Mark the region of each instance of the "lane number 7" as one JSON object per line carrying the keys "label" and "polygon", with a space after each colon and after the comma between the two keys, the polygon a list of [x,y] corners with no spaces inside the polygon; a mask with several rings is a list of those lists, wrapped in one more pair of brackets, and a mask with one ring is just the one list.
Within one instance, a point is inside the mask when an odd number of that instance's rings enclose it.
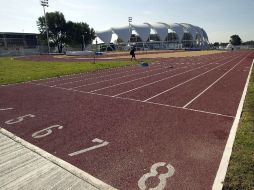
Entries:
{"label": "lane number 7", "polygon": [[94,145],[94,146],[81,150],[68,154],[70,156],[75,156],[89,151],[99,148],[106,146],[110,143],[109,142],[96,138],[92,140],[92,142],[97,143],[101,143],[97,145]]}

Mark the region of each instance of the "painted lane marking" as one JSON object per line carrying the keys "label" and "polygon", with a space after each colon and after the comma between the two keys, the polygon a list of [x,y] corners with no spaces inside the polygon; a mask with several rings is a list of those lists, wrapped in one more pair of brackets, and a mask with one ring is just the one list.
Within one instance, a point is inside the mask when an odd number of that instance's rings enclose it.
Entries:
{"label": "painted lane marking", "polygon": [[[122,68],[123,72],[120,72],[106,75],[108,74],[106,73],[107,74],[102,76],[96,77],[90,77],[74,81],[62,83],[61,84],[51,85],[54,86],[59,86],[63,85],[68,84],[79,82],[80,82],[93,79],[98,79],[100,78],[112,76],[121,74],[125,74],[133,72],[139,72],[140,73],[125,75],[120,77],[116,77],[115,79],[119,78],[126,77],[134,75],[138,75],[138,74],[147,72],[151,71],[155,71],[161,69],[162,69],[162,68],[158,66],[154,66],[153,69],[154,67],[156,68],[152,70],[152,69],[148,71],[140,72],[140,68],[138,66],[138,69],[127,70],[127,71],[123,69]],[[55,82],[62,82],[60,81],[52,81]],[[81,76],[84,77],[88,75],[83,75],[85,76]],[[80,78],[82,77],[78,77],[76,78]],[[68,80],[67,78],[66,80]],[[47,83],[49,83],[48,81]],[[158,67],[160,68],[157,68]]]}
{"label": "painted lane marking", "polygon": [[172,76],[161,79],[147,84],[145,85],[140,86],[127,91],[126,91],[113,95],[113,97],[117,97],[121,95],[125,94],[129,92],[135,91],[139,89],[143,88],[147,86],[149,86],[162,81],[178,76],[192,71],[195,70],[199,69],[203,67],[204,67],[206,66],[203,66],[193,69],[183,72],[173,75]]}
{"label": "painted lane marking", "polygon": [[[146,78],[150,78],[149,77],[158,75],[169,72],[183,68],[188,68],[188,66],[184,66],[179,68],[168,70],[170,71],[166,71],[162,72],[147,76],[143,77],[128,81],[124,82],[114,85],[109,86],[102,88],[90,91],[90,92],[94,92],[109,88],[110,88],[124,84],[126,84],[134,81],[139,80]],[[71,89],[73,89],[81,87],[90,85],[99,83],[101,82],[96,82],[98,83],[92,83],[84,85],[78,86]],[[111,80],[118,79],[116,78],[112,79],[109,79]],[[159,69],[154,69],[157,70]],[[109,80],[105,80],[108,81],[109,81]],[[101,81],[104,82],[106,81]],[[164,69],[166,69],[165,67]],[[120,76],[119,78],[121,78]]]}
{"label": "painted lane marking", "polygon": [[140,86],[130,90],[119,93],[115,95],[112,96],[115,97],[122,95],[123,94],[124,94],[134,91],[138,90],[139,89],[143,88],[147,86],[149,86],[162,81],[178,76],[192,71],[202,68],[206,67],[206,66],[214,64],[215,63],[209,63],[211,64],[204,65],[190,70],[180,73],[173,75],[172,76],[161,79],[147,84],[145,85]]}
{"label": "painted lane marking", "polygon": [[101,90],[110,88],[124,84],[125,84],[135,81],[147,78],[154,76],[155,76],[169,72],[184,68],[187,68],[187,66],[183,66],[185,67],[182,67],[174,69],[167,71],[162,72],[147,76],[143,77],[128,81],[120,83],[113,85],[98,89],[91,91],[89,92],[94,92],[99,91]]}
{"label": "painted lane marking", "polygon": [[185,110],[197,112],[204,113],[212,115],[215,115],[225,117],[234,118],[234,116],[221,114],[219,113],[205,111],[201,110],[197,110],[193,109],[180,107],[171,105],[157,103],[148,101],[149,102],[144,102],[141,100],[128,98],[122,97],[115,97],[108,95],[96,93],[89,92],[77,90],[64,88],[60,87],[54,87],[43,85],[37,84],[33,84],[39,86],[43,86],[51,88],[54,88],[67,91],[71,91],[84,94],[88,94],[92,95],[101,96],[114,99],[118,99],[131,101],[138,102],[142,103],[147,104],[157,105],[167,107],[179,109],[183,109]]}
{"label": "painted lane marking", "polygon": [[[58,78],[59,77],[48,78],[50,79],[40,79],[45,81],[41,81],[44,83],[38,83],[41,84],[45,84],[53,82],[58,82],[65,81],[71,79],[76,79],[84,77],[87,77],[94,78],[91,76],[95,76],[99,74],[106,74],[102,76],[107,76],[117,74],[117,73],[107,75],[109,74],[107,73],[111,73],[116,71],[118,74],[122,73],[126,72],[125,73],[133,71],[140,69],[141,68],[136,69],[130,68],[130,70],[126,70],[126,67],[137,67],[137,65],[129,65],[127,66],[115,68],[111,68],[107,70],[97,70],[96,73],[87,72],[83,73],[75,74],[66,75],[62,77]],[[123,71],[124,72],[117,72],[119,71]],[[50,80],[52,79],[57,79],[55,80]],[[86,78],[88,79],[90,78]],[[45,80],[49,80],[47,81]]]}
{"label": "painted lane marking", "polygon": [[[44,84],[54,82],[58,82],[70,79],[73,79],[87,76],[87,74],[91,74],[90,76],[96,75],[101,73],[105,74],[117,71],[122,71],[122,70],[126,72],[126,68],[132,67],[136,67],[138,65],[126,65],[128,66],[113,68],[111,68],[107,70],[99,70],[95,72],[97,73],[92,74],[89,72],[82,73],[76,74],[70,74],[59,77],[54,77],[43,79],[34,80],[27,82],[23,82],[26,83],[40,81],[44,83],[38,83],[40,84]],[[179,61],[188,61],[188,58],[180,59],[177,63],[177,59],[173,59],[167,58],[165,60],[163,59],[152,64],[153,65],[158,66],[166,64],[170,62],[174,61],[174,64],[179,64]],[[215,58],[211,59],[205,59],[203,58],[202,60],[196,57],[197,61],[199,60],[202,61],[208,61],[217,60],[221,58],[222,57],[228,56],[229,55],[225,55],[223,56],[219,55]],[[10,86],[8,85],[0,85],[3,86]],[[219,58],[217,57],[220,56]],[[137,68],[136,70],[138,70]]]}
{"label": "painted lane marking", "polygon": [[[128,77],[137,75],[142,74],[149,72],[153,72],[154,70],[148,70],[150,71],[146,71],[138,73],[127,75],[119,77],[108,79],[101,81],[96,82],[83,85],[77,86],[69,89],[73,89],[83,87],[92,85],[101,83],[111,81],[117,79]],[[158,73],[156,73],[157,75],[172,71],[172,68],[171,70]],[[153,75],[155,74],[147,76],[146,77],[154,76]],[[166,69],[164,68],[160,68],[158,69],[155,70],[163,69]],[[139,78],[135,79],[133,80],[136,80],[141,79]],[[60,85],[55,85],[58,86],[62,86]],[[181,68],[176,68],[179,69]],[[174,70],[176,70],[175,68]]]}
{"label": "painted lane marking", "polygon": [[185,108],[195,101],[197,99],[202,95],[213,86],[217,83],[231,71],[237,66],[244,60],[247,58],[250,53],[247,55],[242,59],[235,65],[229,70],[226,72],[220,77],[210,85],[204,90],[201,92],[195,97],[185,105],[182,107]]}
{"label": "painted lane marking", "polygon": [[[223,64],[217,66],[205,72],[198,75],[183,82],[178,84],[179,85],[176,85],[173,87],[164,91],[144,100],[144,102],[148,101],[163,94],[172,90],[180,86],[193,80],[199,77],[212,71],[218,68],[223,66],[228,63],[234,60],[233,58],[233,60],[226,62]],[[239,57],[235,58],[236,59]]]}
{"label": "painted lane marking", "polygon": [[86,152],[100,148],[108,145],[109,143],[109,142],[96,138],[91,141],[95,143],[100,143],[100,144],[92,146],[93,147],[86,148],[82,150],[81,150],[68,154],[70,156],[75,156]]}
{"label": "painted lane marking", "polygon": [[14,108],[0,108],[0,111],[4,111],[11,110]]}
{"label": "painted lane marking", "polygon": [[[137,71],[138,72],[139,73],[129,74],[122,76],[114,78],[113,79],[115,79],[122,78],[130,76],[132,76],[148,72],[153,71],[155,71],[163,68],[158,68],[157,69],[141,72],[139,72],[138,71],[140,70],[131,70],[127,72],[117,73],[112,74],[108,75],[101,76],[97,77],[92,77],[79,80],[70,82],[60,83],[62,84],[52,85],[53,86],[60,86],[62,85],[75,83],[84,81],[93,79],[97,79],[105,77],[117,75],[122,74],[129,73],[135,71]],[[112,79],[107,79],[109,80],[103,80],[98,82],[98,83],[101,82],[105,81],[112,80]],[[76,88],[81,87],[86,85],[81,85],[82,86],[73,87]],[[94,84],[98,84],[96,83],[89,83],[91,84],[87,84],[87,85]]]}
{"label": "painted lane marking", "polygon": [[[159,162],[154,164],[153,164],[151,168],[149,173],[144,174],[139,180],[138,182],[138,186],[140,189],[141,190],[147,190],[147,187],[145,183],[150,177],[156,177],[158,174],[159,183],[156,187],[152,188],[149,188],[149,190],[163,190],[166,186],[167,178],[168,178],[172,177],[175,171],[174,167],[172,165],[168,164],[167,166],[165,162]],[[168,171],[164,174],[159,174],[157,171],[157,169],[160,167],[166,167]]]}
{"label": "painted lane marking", "polygon": [[[203,113],[211,115],[221,116],[224,117],[233,118],[235,117],[231,115],[227,115],[219,113],[206,111],[202,110],[193,109],[189,108],[185,108],[172,105],[163,104],[152,102],[146,102],[144,103],[148,103],[150,104],[163,106],[173,108],[186,110],[196,112]],[[142,100],[141,102],[143,102]]]}
{"label": "painted lane marking", "polygon": [[6,121],[5,124],[10,125],[22,122],[24,119],[24,118],[29,117],[34,118],[35,116],[36,115],[28,114],[26,115],[17,117],[17,118]]}
{"label": "painted lane marking", "polygon": [[51,134],[52,133],[52,129],[55,128],[59,129],[63,129],[63,126],[59,125],[53,125],[51,126],[46,128],[38,131],[32,134],[32,137],[35,138],[42,138],[47,136]]}

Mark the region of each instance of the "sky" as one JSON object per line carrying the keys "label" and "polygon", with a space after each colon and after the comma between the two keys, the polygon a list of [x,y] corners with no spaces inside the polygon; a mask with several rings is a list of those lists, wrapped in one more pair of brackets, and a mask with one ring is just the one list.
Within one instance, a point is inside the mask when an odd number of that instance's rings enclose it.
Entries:
{"label": "sky", "polygon": [[[176,23],[189,23],[203,28],[207,32],[210,43],[219,42],[228,42],[231,36],[235,34],[239,35],[242,41],[254,40],[254,0],[152,0],[67,0],[49,0],[49,7],[45,9],[48,12],[60,11],[64,14],[66,21],[81,22],[85,22],[96,31],[99,31],[121,26],[128,25],[128,16],[133,18],[132,24],[141,24],[145,22],[153,23],[155,22]],[[38,17],[43,16],[43,9],[40,4],[40,0],[0,0],[1,4],[0,9],[0,32],[15,32],[38,33],[38,29],[36,23]]]}

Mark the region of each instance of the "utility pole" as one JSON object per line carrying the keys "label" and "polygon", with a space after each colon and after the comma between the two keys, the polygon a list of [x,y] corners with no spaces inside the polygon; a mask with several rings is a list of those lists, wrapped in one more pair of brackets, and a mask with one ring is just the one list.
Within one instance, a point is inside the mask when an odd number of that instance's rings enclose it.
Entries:
{"label": "utility pole", "polygon": [[48,28],[46,16],[45,7],[49,7],[48,2],[48,0],[41,0],[41,4],[43,7],[44,12],[45,24],[47,36],[48,50],[49,55],[50,53],[49,37]]}

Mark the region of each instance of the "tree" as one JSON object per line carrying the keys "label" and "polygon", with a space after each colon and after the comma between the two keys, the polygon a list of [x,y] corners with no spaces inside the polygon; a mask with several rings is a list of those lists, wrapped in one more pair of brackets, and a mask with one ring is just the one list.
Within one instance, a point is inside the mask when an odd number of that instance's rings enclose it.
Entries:
{"label": "tree", "polygon": [[[58,47],[59,54],[60,53],[61,53],[66,41],[66,34],[65,29],[66,25],[66,21],[63,14],[59,12],[52,12],[50,13],[46,13],[47,25],[48,26],[49,38],[50,46]],[[46,40],[46,36],[45,17],[43,16],[38,18],[37,25],[40,33],[40,37],[42,40]]]}
{"label": "tree", "polygon": [[[82,51],[85,44],[90,44],[95,37],[95,32],[92,28],[90,29],[88,24],[82,22],[80,23],[75,23],[70,21],[66,22],[64,15],[60,12],[52,12],[50,13],[46,13],[47,24],[48,26],[49,36],[50,46],[56,47],[58,48],[58,52],[61,53],[64,46],[68,45],[72,45],[81,44],[82,49]],[[40,33],[40,39],[44,41],[45,42],[47,38],[46,36],[45,17],[43,16],[38,18],[37,23],[38,28]]]}
{"label": "tree", "polygon": [[215,47],[219,47],[219,42],[216,42],[212,45]]}
{"label": "tree", "polygon": [[246,45],[254,45],[254,41],[252,39],[251,41],[247,41],[241,44]]}
{"label": "tree", "polygon": [[233,45],[241,45],[242,41],[240,37],[239,36],[235,34],[236,35],[232,35],[230,38],[230,43]]}
{"label": "tree", "polygon": [[88,24],[86,23],[80,22],[82,23],[75,23],[71,21],[68,21],[66,25],[66,30],[67,42],[70,46],[71,45],[81,44],[82,51],[86,44],[90,44],[93,42],[91,41],[95,39],[95,32],[92,28],[90,29]]}

